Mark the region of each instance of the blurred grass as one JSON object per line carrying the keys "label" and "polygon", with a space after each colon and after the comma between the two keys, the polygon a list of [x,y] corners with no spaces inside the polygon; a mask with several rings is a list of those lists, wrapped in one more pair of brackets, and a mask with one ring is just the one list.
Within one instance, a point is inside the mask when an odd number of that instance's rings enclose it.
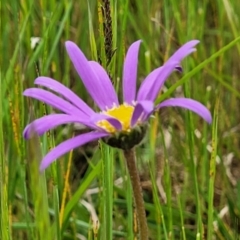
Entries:
{"label": "blurred grass", "polygon": [[[151,123],[148,134],[142,146],[138,148],[138,165],[144,190],[144,195],[151,239],[240,239],[240,207],[238,203],[240,198],[240,127],[239,122],[240,70],[239,66],[240,44],[239,37],[240,21],[239,16],[240,2],[226,0],[176,1],[178,0],[164,1],[150,0],[145,3],[131,0],[111,0],[113,41],[112,49],[116,51],[107,69],[121,97],[121,85],[122,65],[128,46],[137,39],[144,39],[139,56],[138,77],[138,85],[151,70],[163,64],[178,47],[190,39],[198,39],[202,42],[197,47],[197,51],[183,62],[184,74],[174,73],[166,83],[166,91],[158,97],[158,101],[171,96],[183,95],[197,100],[208,106],[212,113],[217,117],[210,127],[197,116],[178,109],[163,109]],[[0,161],[1,239],[104,239],[103,235],[113,239],[133,239],[135,232],[132,192],[121,153],[117,150],[109,155],[103,147],[104,155],[92,145],[73,152],[71,168],[68,164],[70,154],[61,158],[48,169],[45,174],[39,174],[38,167],[41,156],[47,153],[52,147],[73,134],[70,127],[68,132],[62,127],[28,143],[22,139],[22,130],[31,119],[40,117],[46,113],[51,113],[52,109],[37,102],[22,97],[22,91],[33,84],[34,79],[39,75],[46,75],[58,80],[71,88],[89,104],[93,104],[72,66],[64,48],[64,41],[69,40],[76,42],[89,59],[101,59],[106,66],[102,18],[102,1],[57,1],[53,0],[32,1],[10,1],[2,0],[1,5],[1,21],[0,94],[1,98],[0,117]],[[35,48],[31,48],[30,37],[41,37],[40,42]],[[93,220],[94,210],[98,216],[100,227]],[[79,200],[84,199],[91,205],[90,209]],[[86,163],[88,168],[79,176]],[[111,183],[110,168],[114,169]],[[107,187],[106,192],[102,192],[102,188]],[[110,164],[108,170],[104,164]],[[104,208],[108,211],[104,217]]]}

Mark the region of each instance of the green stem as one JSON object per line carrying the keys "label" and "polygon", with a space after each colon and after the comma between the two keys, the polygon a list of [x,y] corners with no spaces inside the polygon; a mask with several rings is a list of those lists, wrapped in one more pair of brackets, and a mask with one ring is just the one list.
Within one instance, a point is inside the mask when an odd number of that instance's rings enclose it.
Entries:
{"label": "green stem", "polygon": [[139,227],[140,239],[143,240],[148,240],[148,229],[146,216],[143,198],[141,185],[140,183],[140,179],[137,168],[136,163],[136,157],[135,150],[134,148],[129,150],[124,150],[124,154],[126,161],[131,181],[134,197],[136,208],[138,223]]}

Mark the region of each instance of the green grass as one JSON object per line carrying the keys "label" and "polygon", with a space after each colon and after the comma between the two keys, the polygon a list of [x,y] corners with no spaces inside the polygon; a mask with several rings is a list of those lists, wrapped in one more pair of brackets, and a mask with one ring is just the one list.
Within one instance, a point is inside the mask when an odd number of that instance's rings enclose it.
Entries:
{"label": "green grass", "polygon": [[[64,156],[53,164],[42,174],[38,170],[41,159],[50,149],[65,139],[74,136],[73,127],[60,127],[39,138],[35,136],[29,141],[25,141],[22,136],[23,128],[32,120],[52,112],[51,108],[37,101],[22,96],[23,89],[33,86],[34,79],[40,75],[49,76],[68,86],[90,105],[94,107],[93,102],[85,90],[68,58],[64,46],[65,40],[71,40],[77,43],[89,59],[100,60],[108,71],[121,99],[121,82],[123,61],[129,45],[138,38],[143,40],[139,56],[138,75],[138,86],[149,72],[164,63],[179,46],[191,39],[198,39],[202,42],[197,47],[197,52],[189,56],[183,63],[184,73],[173,73],[166,83],[165,91],[158,96],[157,103],[168,97],[174,97],[180,94],[200,101],[209,108],[214,118],[213,123],[209,126],[194,114],[180,109],[164,109],[152,119],[143,144],[137,148],[138,167],[142,182],[149,229],[151,239],[222,239],[235,240],[240,238],[240,129],[239,125],[240,113],[240,70],[239,66],[240,46],[240,32],[239,1],[222,0],[182,1],[175,0],[167,1],[150,0],[145,2],[128,0],[111,0],[112,31],[113,35],[112,48],[115,52],[109,65],[104,43],[102,5],[102,1],[91,0],[87,1],[52,0],[32,1],[10,1],[2,0],[1,5],[1,20],[0,95],[1,99],[0,114],[0,239],[6,240],[65,239],[134,239],[136,227],[131,185],[121,151],[111,149],[102,143],[89,144]],[[31,47],[30,37],[40,37],[41,41],[33,50]]]}

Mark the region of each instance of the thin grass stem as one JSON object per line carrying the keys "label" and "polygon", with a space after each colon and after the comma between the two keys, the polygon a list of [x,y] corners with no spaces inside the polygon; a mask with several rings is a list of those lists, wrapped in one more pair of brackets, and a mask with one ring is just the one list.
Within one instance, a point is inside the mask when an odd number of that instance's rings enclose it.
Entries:
{"label": "thin grass stem", "polygon": [[146,216],[142,191],[140,180],[136,164],[136,156],[135,149],[129,149],[131,150],[126,150],[124,151],[124,155],[126,160],[127,166],[129,173],[132,185],[134,197],[136,208],[138,221],[139,227],[140,239],[143,240],[147,240],[148,238],[148,229]]}

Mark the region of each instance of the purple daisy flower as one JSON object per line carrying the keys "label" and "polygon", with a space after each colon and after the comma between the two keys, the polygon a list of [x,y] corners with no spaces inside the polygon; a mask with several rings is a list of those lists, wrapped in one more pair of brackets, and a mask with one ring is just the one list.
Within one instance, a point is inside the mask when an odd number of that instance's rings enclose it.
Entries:
{"label": "purple daisy flower", "polygon": [[168,77],[175,69],[180,69],[180,61],[197,49],[193,48],[200,42],[196,40],[189,41],[176,51],[164,65],[152,71],[145,79],[137,92],[136,87],[137,76],[138,54],[141,41],[140,40],[133,43],[128,50],[124,64],[123,71],[123,104],[119,103],[117,95],[107,73],[100,64],[94,61],[89,61],[75,43],[67,40],[66,45],[67,52],[76,70],[83,82],[87,90],[99,108],[99,112],[96,112],[92,109],[71,90],[55,80],[47,77],[38,77],[34,83],[39,86],[45,87],[59,94],[64,98],[62,98],[49,91],[39,88],[30,88],[25,90],[23,95],[37,99],[61,111],[63,113],[48,115],[40,118],[27,125],[23,133],[24,137],[27,139],[31,137],[31,128],[39,135],[40,135],[62,124],[77,123],[82,124],[93,130],[91,132],[85,133],[67,140],[61,143],[49,152],[43,159],[41,163],[40,169],[43,170],[49,166],[53,161],[71,150],[94,140],[101,139],[111,146],[121,148],[126,150],[132,148],[141,141],[145,133],[148,120],[153,112],[161,108],[170,106],[179,107],[191,110],[200,116],[210,124],[212,120],[211,115],[208,109],[200,103],[194,100],[186,98],[175,98],[167,99],[154,107],[154,102],[161,88]]}

